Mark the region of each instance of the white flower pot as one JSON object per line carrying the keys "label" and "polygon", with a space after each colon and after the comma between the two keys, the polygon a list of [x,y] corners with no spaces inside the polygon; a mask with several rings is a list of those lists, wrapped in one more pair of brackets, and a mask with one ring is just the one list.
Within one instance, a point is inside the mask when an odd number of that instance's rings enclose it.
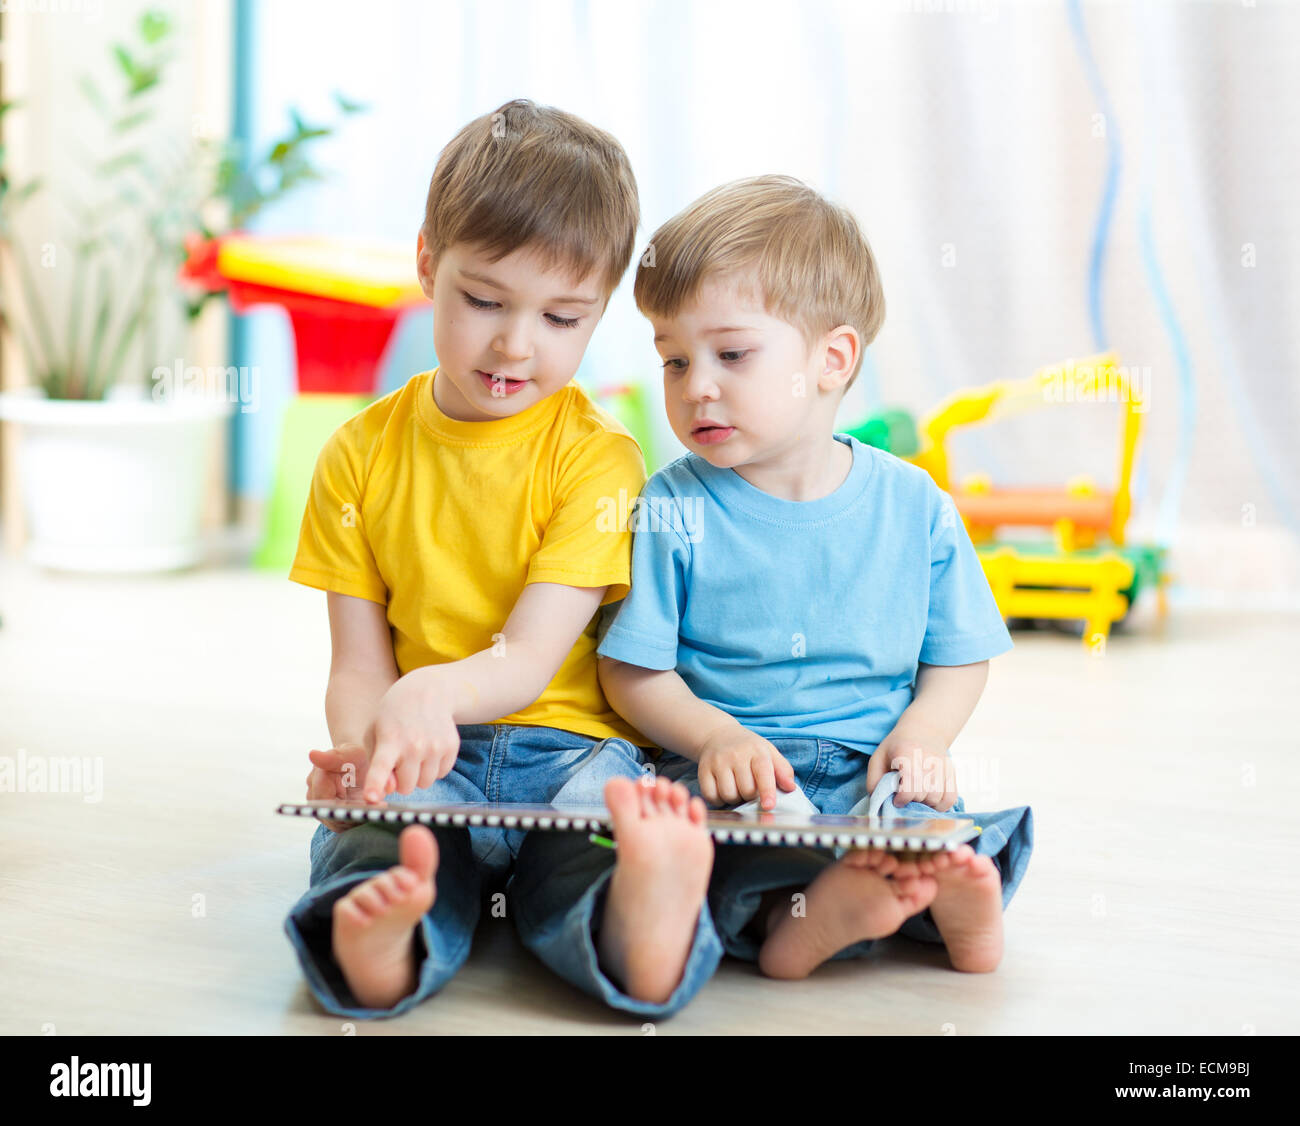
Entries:
{"label": "white flower pot", "polygon": [[195,564],[202,556],[200,525],[208,457],[219,429],[232,412],[234,404],[200,396],[184,396],[159,404],[140,392],[122,391],[103,401],[50,400],[37,388],[0,393],[0,418],[17,424],[19,484],[29,537],[28,556],[33,563],[61,570],[108,572],[147,572],[177,569]]}

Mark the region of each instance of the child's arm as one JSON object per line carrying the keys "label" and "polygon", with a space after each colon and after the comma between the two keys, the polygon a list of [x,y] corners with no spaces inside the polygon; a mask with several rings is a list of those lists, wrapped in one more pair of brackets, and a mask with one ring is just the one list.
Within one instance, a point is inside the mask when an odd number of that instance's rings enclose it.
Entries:
{"label": "child's arm", "polygon": [[612,707],[630,723],[658,745],[698,762],[701,793],[707,802],[732,804],[757,797],[763,809],[775,806],[777,786],[786,791],[795,789],[794,769],[769,741],[743,727],[732,715],[697,698],[676,671],[648,669],[602,656],[597,663],[601,685]]}
{"label": "child's arm", "polygon": [[[358,795],[358,777],[365,769],[367,758],[365,736],[384,694],[399,679],[385,607],[375,601],[327,591],[332,653],[325,705],[327,722],[333,746],[327,750],[312,750],[308,755],[314,767],[307,778],[307,800],[355,799]],[[352,824],[320,819],[334,832],[346,831]]]}
{"label": "child's arm", "polygon": [[457,725],[492,722],[529,706],[543,693],[597,610],[607,587],[570,587],[556,583],[537,582],[526,585],[491,647],[458,661],[416,668],[402,677],[384,693],[373,722],[374,749],[364,783],[365,799],[377,802],[384,793],[389,773],[395,774],[397,793],[427,787],[450,771],[459,748]]}
{"label": "child's arm", "polygon": [[870,792],[888,770],[898,769],[900,776],[899,790],[895,800],[896,807],[911,801],[923,802],[940,811],[949,810],[958,798],[955,770],[947,750],[973,712],[987,681],[988,664],[986,660],[966,665],[950,666],[919,664],[913,701],[870,758],[866,784]]}
{"label": "child's arm", "polygon": [[400,677],[393,651],[391,634],[385,607],[379,603],[329,591],[327,597],[332,649],[330,674],[325,701],[326,718],[334,746],[364,745],[366,732],[384,695]]}
{"label": "child's arm", "polygon": [[601,686],[610,705],[634,727],[661,747],[698,762],[702,749],[715,732],[741,726],[731,715],[697,698],[676,671],[648,669],[601,656],[598,660],[598,670]]}

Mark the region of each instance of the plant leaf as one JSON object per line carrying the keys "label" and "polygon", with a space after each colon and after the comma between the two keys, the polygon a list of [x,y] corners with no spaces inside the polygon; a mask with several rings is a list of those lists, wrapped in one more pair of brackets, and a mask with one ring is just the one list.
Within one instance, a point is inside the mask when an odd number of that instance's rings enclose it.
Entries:
{"label": "plant leaf", "polygon": [[127,151],[100,163],[97,169],[98,173],[103,176],[110,176],[132,166],[147,167],[144,159],[141,153],[137,151]]}
{"label": "plant leaf", "polygon": [[304,166],[296,168],[286,173],[281,179],[276,192],[271,195],[268,199],[273,200],[284,194],[293,187],[303,182],[322,181],[324,177],[316,169]]}
{"label": "plant leaf", "polygon": [[114,44],[113,53],[124,76],[133,83],[138,72],[135,62],[125,47],[120,44]]}
{"label": "plant leaf", "polygon": [[141,15],[139,29],[142,38],[146,44],[153,45],[164,39],[169,33],[171,29],[171,20],[165,12],[158,10],[148,10]]}
{"label": "plant leaf", "polygon": [[82,92],[96,109],[102,114],[107,114],[107,107],[103,96],[89,75],[82,75],[78,83]]}
{"label": "plant leaf", "polygon": [[118,119],[114,124],[114,131],[118,133],[124,133],[137,126],[149,120],[153,115],[151,110],[143,109]]}
{"label": "plant leaf", "polygon": [[157,85],[161,76],[160,67],[154,66],[143,68],[138,71],[132,80],[129,96],[135,97]]}
{"label": "plant leaf", "polygon": [[335,91],[333,96],[337,105],[344,114],[352,114],[366,112],[369,107],[361,103],[350,101],[337,91]]}
{"label": "plant leaf", "polygon": [[124,359],[131,340],[139,328],[144,312],[145,295],[148,287],[142,286],[141,291],[132,306],[132,312],[123,326],[115,348],[112,352],[108,363],[101,373],[97,373],[96,387],[100,389],[100,393],[115,381]]}
{"label": "plant leaf", "polygon": [[26,257],[19,246],[12,246],[14,260],[17,266],[20,285],[23,295],[23,302],[33,323],[38,338],[45,355],[45,368],[51,372],[59,367],[59,358],[53,342],[53,338],[41,299],[41,293],[32,276]]}

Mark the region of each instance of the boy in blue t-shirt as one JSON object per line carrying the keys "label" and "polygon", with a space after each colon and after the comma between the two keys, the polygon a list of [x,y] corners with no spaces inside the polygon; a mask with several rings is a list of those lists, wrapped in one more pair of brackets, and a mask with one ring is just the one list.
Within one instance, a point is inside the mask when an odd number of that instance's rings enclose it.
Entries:
{"label": "boy in blue t-shirt", "polygon": [[836,411],[884,317],[884,300],[872,253],[853,216],[790,177],[765,176],[722,185],[658,229],[637,273],[634,298],[655,327],[670,424],[690,452],[651,477],[636,505],[632,591],[607,611],[599,655],[602,686],[615,709],[666,751],[658,770],[721,805],[757,798],[760,807],[861,815],[882,776],[898,771],[898,816],[971,816],[983,830],[973,845],[912,862],[869,849],[836,856],[828,850],[719,846],[706,911],[726,952],[753,960],[770,976],[799,979],[830,958],[856,956],[895,931],[945,944],[955,969],[993,971],[1002,956],[1002,910],[1022,878],[1033,843],[1029,808],[984,815],[964,811],[948,750],[984,690],[988,660],[1012,644],[952,500],[922,470],[833,431]]}

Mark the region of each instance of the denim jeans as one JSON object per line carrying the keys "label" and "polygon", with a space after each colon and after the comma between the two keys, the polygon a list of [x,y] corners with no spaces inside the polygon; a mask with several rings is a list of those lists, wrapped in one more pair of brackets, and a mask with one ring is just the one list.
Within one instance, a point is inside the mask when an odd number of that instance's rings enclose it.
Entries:
{"label": "denim jeans", "polygon": [[[645,1016],[666,1016],[680,1008],[713,972],[723,954],[706,911],[702,910],[683,983],[662,1006],[632,999],[600,969],[596,941],[615,854],[588,841],[586,833],[473,828],[431,827],[439,848],[435,904],[421,920],[417,942],[417,990],[386,1010],[361,1007],[349,990],[332,952],[333,903],[361,882],[399,863],[398,836],[404,826],[365,821],[339,834],[319,824],[310,845],[310,886],[285,920],[285,930],[298,955],[311,992],[327,1011],[344,1016],[366,1018],[400,1015],[442,988],[466,961],[485,893],[515,871],[506,886],[506,907],[525,946],[564,979],[615,1008]],[[442,802],[511,802],[602,806],[604,784],[613,777],[642,777],[647,759],[641,750],[623,739],[600,740],[552,728],[495,724],[459,726],[460,746],[454,769],[431,787],[396,796],[395,800]]]}
{"label": "denim jeans", "polygon": [[[748,930],[765,892],[806,885],[838,856],[830,849],[718,844],[707,903],[718,939],[727,953],[749,961],[756,960],[761,941]],[[821,814],[866,815],[869,796],[865,782],[870,755],[835,742],[819,738],[799,737],[770,740],[794,768],[798,785]],[[1003,909],[1014,895],[1028,865],[1033,843],[1032,812],[1028,806],[988,814],[967,812],[960,797],[950,811],[942,812],[915,801],[893,810],[899,818],[960,817],[974,821],[982,831],[971,843],[976,853],[990,856],[1001,875]],[[665,752],[659,760],[657,772],[699,793],[696,762]],[[899,932],[924,942],[943,942],[928,909],[905,921]],[[837,959],[860,957],[870,952],[878,939],[855,943],[833,956]]]}

